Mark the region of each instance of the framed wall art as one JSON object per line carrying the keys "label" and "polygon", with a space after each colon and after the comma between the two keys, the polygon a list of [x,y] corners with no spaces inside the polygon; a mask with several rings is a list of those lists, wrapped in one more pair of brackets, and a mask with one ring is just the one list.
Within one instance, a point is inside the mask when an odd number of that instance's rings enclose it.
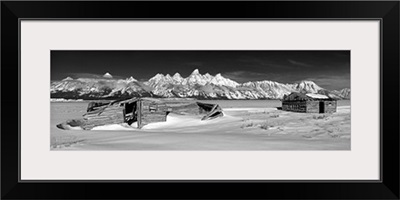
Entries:
{"label": "framed wall art", "polygon": [[[399,199],[399,99],[399,1],[376,1],[336,2],[329,1],[185,2],[94,1],[86,2],[36,2],[2,1],[2,171],[2,199],[45,198],[59,199],[106,198],[266,198],[289,199],[305,198],[356,199],[362,198]],[[169,192],[145,193],[150,188]]]}

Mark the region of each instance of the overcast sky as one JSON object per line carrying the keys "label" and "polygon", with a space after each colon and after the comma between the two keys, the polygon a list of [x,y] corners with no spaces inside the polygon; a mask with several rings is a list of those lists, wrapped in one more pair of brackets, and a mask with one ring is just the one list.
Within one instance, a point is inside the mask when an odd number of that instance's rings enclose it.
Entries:
{"label": "overcast sky", "polygon": [[174,75],[177,72],[186,77],[195,69],[199,69],[201,74],[209,73],[213,75],[220,73],[225,77],[241,83],[249,81],[266,80],[276,81],[282,83],[292,83],[304,80],[312,80],[322,87],[330,90],[335,89],[350,88],[350,51],[51,51],[51,80],[60,80],[69,76],[73,78],[86,77],[98,77],[108,72],[116,78],[127,78],[131,76],[142,81],[147,80],[158,73]]}

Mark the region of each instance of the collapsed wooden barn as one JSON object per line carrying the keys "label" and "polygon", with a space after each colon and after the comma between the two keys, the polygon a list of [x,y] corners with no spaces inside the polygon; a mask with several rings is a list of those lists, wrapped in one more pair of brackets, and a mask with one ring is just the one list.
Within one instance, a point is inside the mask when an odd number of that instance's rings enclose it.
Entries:
{"label": "collapsed wooden barn", "polygon": [[[73,120],[68,120],[66,123],[58,124],[57,127],[63,129],[67,129],[66,126],[78,127],[78,126],[85,130],[89,130],[95,127],[104,125],[126,123],[130,125],[136,122],[139,129],[148,124],[158,122],[164,122],[167,120],[167,116],[171,111],[182,115],[181,111],[187,109],[183,106],[172,107],[162,100],[150,98],[130,98],[132,99],[119,100],[108,102],[89,102],[86,112],[83,116],[83,119]],[[213,119],[217,117],[223,116],[222,110],[218,104],[208,104],[198,102],[191,104],[190,108],[188,113],[195,114],[205,114],[201,120]]]}
{"label": "collapsed wooden barn", "polygon": [[312,113],[332,113],[336,112],[337,108],[337,101],[334,99],[325,95],[320,94],[306,93],[300,93],[294,92],[288,95],[284,95],[282,102],[282,110],[289,111],[297,112]]}

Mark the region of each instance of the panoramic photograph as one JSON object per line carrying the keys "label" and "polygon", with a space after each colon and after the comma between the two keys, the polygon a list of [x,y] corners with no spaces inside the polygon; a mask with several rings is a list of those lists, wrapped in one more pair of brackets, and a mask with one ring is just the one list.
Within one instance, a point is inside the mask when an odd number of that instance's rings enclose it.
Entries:
{"label": "panoramic photograph", "polygon": [[51,51],[50,110],[50,151],[111,150],[174,151],[239,151],[286,151],[351,150],[350,51],[330,50],[295,50],[253,50],[172,50],[76,51],[72,50],[62,51]]}

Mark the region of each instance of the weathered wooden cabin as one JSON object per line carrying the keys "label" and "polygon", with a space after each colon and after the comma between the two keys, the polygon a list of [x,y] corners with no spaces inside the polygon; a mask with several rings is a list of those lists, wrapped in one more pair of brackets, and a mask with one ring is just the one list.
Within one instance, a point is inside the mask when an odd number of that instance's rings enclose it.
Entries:
{"label": "weathered wooden cabin", "polygon": [[325,95],[319,94],[307,93],[300,93],[294,92],[288,95],[284,95],[282,102],[282,110],[289,111],[297,112],[312,113],[332,113],[336,112],[337,108],[337,104],[336,100],[329,97]]}
{"label": "weathered wooden cabin", "polygon": [[65,125],[73,126],[74,127],[78,126],[85,130],[89,130],[97,126],[112,124],[127,123],[130,125],[135,122],[137,122],[137,127],[141,128],[149,123],[166,121],[167,115],[171,110],[166,104],[161,101],[156,99],[144,98],[133,98],[131,99],[119,100],[108,102],[91,102],[88,104],[87,111],[83,116],[83,119],[75,120],[69,120],[65,123],[57,125],[58,128],[65,129]]}
{"label": "weathered wooden cabin", "polygon": [[172,107],[163,102],[162,100],[149,98],[130,98],[132,99],[119,100],[108,102],[89,102],[86,112],[83,116],[83,119],[73,120],[69,120],[65,123],[57,125],[58,128],[65,129],[66,125],[74,127],[78,126],[85,130],[89,130],[97,126],[112,124],[126,123],[130,125],[136,121],[139,129],[148,124],[156,122],[163,122],[167,120],[167,115],[171,112],[182,114],[205,114],[201,120],[213,119],[224,115],[221,108],[218,104],[209,104],[197,102],[187,105]]}
{"label": "weathered wooden cabin", "polygon": [[121,100],[114,101],[107,103],[102,103],[92,102],[88,104],[87,112],[83,116],[84,121],[86,122],[83,128],[86,129],[91,129],[96,126],[106,125],[107,124],[126,123],[131,124],[137,122],[138,129],[150,123],[157,122],[161,122],[166,121],[167,115],[171,111],[166,104],[161,101],[156,99],[144,98],[131,98],[133,99]]}

